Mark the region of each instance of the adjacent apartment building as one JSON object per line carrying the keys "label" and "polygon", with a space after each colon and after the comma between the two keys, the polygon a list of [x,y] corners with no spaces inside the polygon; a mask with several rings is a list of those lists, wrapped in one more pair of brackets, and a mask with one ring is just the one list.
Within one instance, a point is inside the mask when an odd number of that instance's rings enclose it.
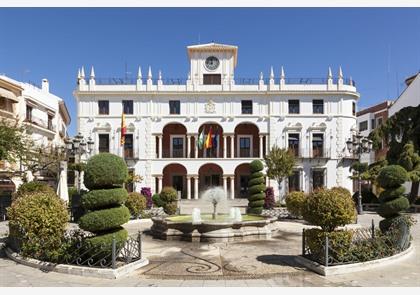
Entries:
{"label": "adjacent apartment building", "polygon": [[[198,199],[201,191],[211,186],[221,186],[226,190],[230,199],[248,197],[247,189],[250,172],[249,163],[255,159],[262,159],[274,145],[284,148],[290,148],[298,159],[294,174],[278,188],[274,180],[266,179],[267,185],[274,186],[276,197],[293,190],[310,191],[318,187],[342,186],[352,190],[349,168],[351,159],[345,143],[356,131],[356,106],[359,96],[353,80],[344,78],[341,68],[335,78],[330,68],[324,78],[288,78],[283,68],[271,69],[267,77],[260,73],[256,79],[237,78],[235,71],[238,61],[238,46],[210,43],[186,47],[190,70],[186,79],[166,79],[160,70],[154,73],[150,67],[143,73],[139,66],[137,78],[98,78],[92,66],[89,76],[85,76],[84,68],[79,69],[76,89],[73,93],[77,103],[77,129],[84,136],[93,138],[96,144],[93,153],[110,152],[125,158],[131,172],[143,177],[141,185],[151,187],[153,192],[158,192],[163,186],[174,186],[184,199]],[[125,140],[121,145],[121,129],[124,112]]]}

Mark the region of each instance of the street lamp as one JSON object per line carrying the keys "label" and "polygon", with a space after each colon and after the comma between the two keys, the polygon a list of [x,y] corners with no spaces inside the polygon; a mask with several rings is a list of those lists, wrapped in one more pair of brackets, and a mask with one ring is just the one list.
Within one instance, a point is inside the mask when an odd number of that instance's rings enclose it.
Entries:
{"label": "street lamp", "polygon": [[[357,155],[357,158],[360,164],[360,162],[362,153],[369,153],[372,149],[373,144],[372,140],[368,139],[368,138],[361,135],[358,131],[355,136],[354,135],[352,139],[348,139],[346,142],[347,148],[352,155]],[[358,187],[357,204],[357,208],[358,214],[363,214],[362,202],[361,189],[361,177],[360,168],[358,171]]]}
{"label": "street lamp", "polygon": [[[75,155],[75,158],[76,162],[80,163],[84,154],[88,155],[93,151],[94,147],[94,141],[89,136],[86,140],[80,132],[73,138],[66,138],[65,141],[67,152],[70,154]],[[81,184],[81,180],[80,173],[78,170],[77,179],[77,190],[80,194]]]}

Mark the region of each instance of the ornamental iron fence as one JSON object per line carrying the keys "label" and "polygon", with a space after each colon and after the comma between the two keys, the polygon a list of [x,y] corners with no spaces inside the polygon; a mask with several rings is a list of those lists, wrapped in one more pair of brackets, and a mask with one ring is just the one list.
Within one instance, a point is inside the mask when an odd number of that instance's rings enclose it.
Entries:
{"label": "ornamental iron fence", "polygon": [[[389,229],[386,233],[382,233],[375,225],[373,219],[370,227],[339,231],[331,233],[326,233],[318,230],[319,236],[313,235],[310,231],[314,229],[307,230],[303,229],[302,238],[302,256],[313,261],[325,266],[331,266],[356,263],[384,258],[397,254],[409,248],[411,241],[411,237],[408,228],[404,226],[396,226]],[[335,235],[341,232],[340,236]]]}

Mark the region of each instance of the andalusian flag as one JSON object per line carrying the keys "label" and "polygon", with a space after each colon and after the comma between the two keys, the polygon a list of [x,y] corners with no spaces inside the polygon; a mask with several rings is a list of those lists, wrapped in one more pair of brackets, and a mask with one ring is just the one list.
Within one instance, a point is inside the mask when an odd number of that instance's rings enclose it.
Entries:
{"label": "andalusian flag", "polygon": [[204,146],[206,149],[211,148],[212,148],[212,127],[210,127],[209,133],[207,135]]}
{"label": "andalusian flag", "polygon": [[123,111],[122,115],[121,128],[121,133],[120,144],[122,147],[125,143],[126,128],[125,119],[125,115]]}
{"label": "andalusian flag", "polygon": [[203,148],[204,140],[204,126],[203,129],[198,138],[197,142],[197,146],[200,150],[201,149]]}

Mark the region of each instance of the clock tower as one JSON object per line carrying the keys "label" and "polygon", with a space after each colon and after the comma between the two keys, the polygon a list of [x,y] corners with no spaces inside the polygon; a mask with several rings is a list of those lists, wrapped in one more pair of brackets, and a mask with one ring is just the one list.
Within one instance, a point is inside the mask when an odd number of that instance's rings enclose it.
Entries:
{"label": "clock tower", "polygon": [[190,62],[190,74],[192,83],[200,85],[213,85],[230,84],[234,77],[234,72],[237,62],[237,55],[238,47],[229,45],[213,43],[209,43],[207,44],[195,45],[187,47],[188,55]]}

